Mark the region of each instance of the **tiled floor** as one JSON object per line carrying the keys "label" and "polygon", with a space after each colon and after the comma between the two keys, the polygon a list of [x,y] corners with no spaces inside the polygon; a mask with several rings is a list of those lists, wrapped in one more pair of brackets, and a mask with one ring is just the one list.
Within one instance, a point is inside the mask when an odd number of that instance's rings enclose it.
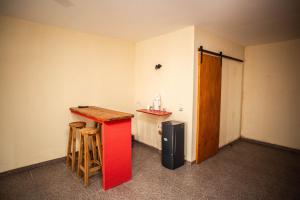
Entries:
{"label": "tiled floor", "polygon": [[214,157],[206,161],[199,165],[186,165],[173,171],[163,168],[160,163],[160,155],[155,151],[140,144],[136,144],[133,149],[133,178],[131,181],[105,192],[102,191],[100,179],[98,175],[91,177],[89,187],[85,188],[79,178],[66,167],[64,162],[60,162],[53,164],[41,167],[25,172],[0,178],[0,199],[96,199],[212,199],[300,199],[300,155],[297,154],[240,141],[231,146],[224,148]]}

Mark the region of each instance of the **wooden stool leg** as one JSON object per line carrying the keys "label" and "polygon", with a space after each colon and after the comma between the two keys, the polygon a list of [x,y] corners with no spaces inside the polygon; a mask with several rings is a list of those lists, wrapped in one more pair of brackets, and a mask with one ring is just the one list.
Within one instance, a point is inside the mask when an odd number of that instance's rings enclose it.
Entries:
{"label": "wooden stool leg", "polygon": [[88,139],[88,135],[84,135],[84,185],[86,186],[88,185],[89,171],[89,152]]}
{"label": "wooden stool leg", "polygon": [[92,149],[93,157],[93,161],[96,161],[97,159],[96,147],[96,143],[95,139],[97,139],[93,136],[91,137],[92,145]]}
{"label": "wooden stool leg", "polygon": [[83,137],[84,136],[80,135],[79,149],[78,164],[77,174],[80,178],[81,175],[81,171],[80,167],[82,163],[83,155],[82,157],[83,151]]}
{"label": "wooden stool leg", "polygon": [[72,171],[75,171],[76,153],[76,130],[77,129],[73,128],[72,135]]}
{"label": "wooden stool leg", "polygon": [[66,163],[66,167],[69,167],[70,165],[70,157],[69,157],[71,150],[72,136],[72,129],[70,126],[69,135],[68,144],[67,148]]}
{"label": "wooden stool leg", "polygon": [[96,141],[98,148],[98,156],[100,164],[101,167],[102,165],[102,150],[100,137],[100,133],[97,133],[96,136]]}

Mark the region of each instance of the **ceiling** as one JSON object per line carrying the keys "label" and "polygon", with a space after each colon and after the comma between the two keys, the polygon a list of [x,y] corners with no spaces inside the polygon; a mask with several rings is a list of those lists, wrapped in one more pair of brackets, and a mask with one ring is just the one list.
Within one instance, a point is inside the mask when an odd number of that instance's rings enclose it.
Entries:
{"label": "ceiling", "polygon": [[37,22],[53,25],[70,28],[81,31],[96,33],[107,36],[125,39],[134,41],[138,41],[169,32],[191,25],[198,25],[205,30],[209,31],[230,40],[243,45],[251,45],[300,38],[300,0],[0,0],[0,14],[21,18]]}

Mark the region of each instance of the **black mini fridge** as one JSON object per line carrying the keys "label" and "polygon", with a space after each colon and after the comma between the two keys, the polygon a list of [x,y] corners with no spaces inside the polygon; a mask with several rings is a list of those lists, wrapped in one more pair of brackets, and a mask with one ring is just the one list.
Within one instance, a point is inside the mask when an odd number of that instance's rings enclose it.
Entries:
{"label": "black mini fridge", "polygon": [[183,122],[175,121],[166,121],[162,123],[162,165],[169,169],[175,169],[183,165],[184,165],[184,130],[185,130]]}

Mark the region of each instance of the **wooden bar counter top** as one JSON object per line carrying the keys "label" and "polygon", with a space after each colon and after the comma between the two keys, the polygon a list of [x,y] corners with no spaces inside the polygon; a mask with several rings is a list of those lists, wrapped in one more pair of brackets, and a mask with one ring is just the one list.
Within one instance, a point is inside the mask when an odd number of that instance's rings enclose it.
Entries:
{"label": "wooden bar counter top", "polygon": [[105,122],[128,119],[134,117],[134,115],[133,114],[117,111],[112,110],[104,108],[93,106],[89,106],[87,107],[81,108],[75,107],[71,107],[70,110],[71,112],[88,118],[92,120],[96,121],[100,123]]}

